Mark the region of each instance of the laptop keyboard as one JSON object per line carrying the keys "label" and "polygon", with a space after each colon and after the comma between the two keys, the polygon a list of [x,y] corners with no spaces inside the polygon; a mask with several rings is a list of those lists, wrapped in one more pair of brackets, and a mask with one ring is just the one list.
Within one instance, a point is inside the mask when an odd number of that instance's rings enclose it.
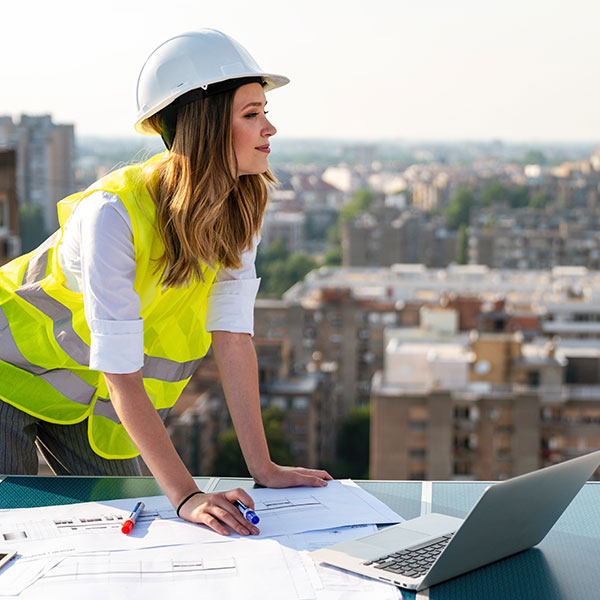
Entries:
{"label": "laptop keyboard", "polygon": [[365,565],[384,570],[396,574],[411,578],[418,578],[425,575],[439,555],[444,549],[454,534],[449,534],[444,536],[410,548],[403,549],[397,552],[385,555],[377,559],[372,560],[362,563]]}

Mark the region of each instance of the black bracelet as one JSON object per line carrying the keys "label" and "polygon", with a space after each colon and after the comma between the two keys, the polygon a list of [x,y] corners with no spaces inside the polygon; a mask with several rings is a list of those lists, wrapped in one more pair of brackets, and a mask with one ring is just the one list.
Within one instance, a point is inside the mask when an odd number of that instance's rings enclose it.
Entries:
{"label": "black bracelet", "polygon": [[180,511],[184,504],[190,499],[194,496],[198,494],[204,494],[204,492],[200,491],[195,491],[186,497],[179,505],[176,511],[177,517],[180,517]]}

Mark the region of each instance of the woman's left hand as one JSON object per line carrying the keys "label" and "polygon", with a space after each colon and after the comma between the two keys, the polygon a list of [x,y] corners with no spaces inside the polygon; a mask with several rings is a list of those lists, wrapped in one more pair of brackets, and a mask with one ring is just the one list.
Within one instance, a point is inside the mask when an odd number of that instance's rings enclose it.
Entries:
{"label": "woman's left hand", "polygon": [[280,488],[304,486],[315,487],[322,487],[327,485],[327,481],[334,479],[327,471],[323,470],[308,469],[303,467],[293,467],[281,466],[271,462],[265,471],[258,475],[254,475],[254,480],[260,485],[271,488]]}

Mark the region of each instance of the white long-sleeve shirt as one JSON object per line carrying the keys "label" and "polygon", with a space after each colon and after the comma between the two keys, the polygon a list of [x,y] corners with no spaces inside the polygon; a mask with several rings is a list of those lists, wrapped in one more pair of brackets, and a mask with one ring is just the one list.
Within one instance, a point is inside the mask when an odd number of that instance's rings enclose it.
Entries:
{"label": "white long-sleeve shirt", "polygon": [[[133,373],[143,366],[143,320],[140,315],[140,299],[133,286],[136,272],[131,218],[118,196],[102,191],[93,193],[77,206],[67,224],[59,250],[59,263],[65,275],[67,288],[83,294],[85,317],[91,332],[90,369],[113,373]],[[257,277],[254,264],[257,243],[242,255],[242,267],[237,270],[219,269],[209,293],[206,323],[207,331],[220,330],[253,334],[253,308],[260,281]]]}

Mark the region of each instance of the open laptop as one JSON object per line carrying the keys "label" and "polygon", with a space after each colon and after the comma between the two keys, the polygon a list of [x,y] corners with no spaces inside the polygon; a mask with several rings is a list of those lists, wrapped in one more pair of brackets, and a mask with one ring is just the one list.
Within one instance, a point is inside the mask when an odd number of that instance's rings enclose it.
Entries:
{"label": "open laptop", "polygon": [[381,530],[372,534],[315,551],[310,554],[314,560],[394,584],[405,589],[420,590],[532,547],[542,540],[582,487],[600,465],[600,450],[589,454],[495,484],[487,488],[465,519],[434,513],[427,514]]}

